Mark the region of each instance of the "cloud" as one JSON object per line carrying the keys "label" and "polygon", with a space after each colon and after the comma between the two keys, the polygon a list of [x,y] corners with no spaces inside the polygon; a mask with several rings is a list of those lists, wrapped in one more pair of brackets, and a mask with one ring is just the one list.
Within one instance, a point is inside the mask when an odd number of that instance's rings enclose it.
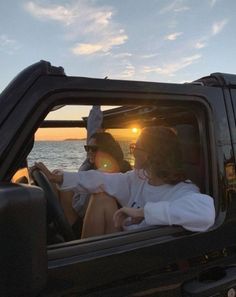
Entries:
{"label": "cloud", "polygon": [[[43,21],[57,21],[62,25],[65,31],[65,38],[74,42],[74,44],[71,48],[72,53],[76,55],[88,55],[100,53],[107,53],[115,46],[122,45],[127,41],[128,37],[120,26],[120,25],[113,21],[114,10],[110,7],[104,6],[96,6],[94,1],[79,0],[71,4],[58,5],[46,4],[36,4],[35,2],[31,1],[25,4],[25,9],[33,16]],[[81,42],[77,42],[79,38]]]}
{"label": "cloud", "polygon": [[222,31],[225,26],[228,22],[228,20],[226,19],[223,20],[218,22],[215,22],[212,26],[212,35],[216,35]]}
{"label": "cloud", "polygon": [[44,20],[50,19],[56,21],[61,22],[67,25],[69,25],[73,22],[76,17],[76,12],[72,9],[67,9],[66,7],[62,6],[51,5],[50,7],[44,6],[46,7],[40,6],[40,5],[33,2],[29,2],[25,4],[25,9],[35,17]]}
{"label": "cloud", "polygon": [[218,0],[210,0],[210,6],[213,7],[214,7],[217,1]]}
{"label": "cloud", "polygon": [[196,42],[194,47],[197,49],[201,49],[205,47],[206,47],[207,43],[206,45],[206,42],[200,41],[198,41]]}
{"label": "cloud", "polygon": [[228,19],[223,19],[223,20],[213,23],[212,27],[210,29],[209,33],[204,36],[203,36],[198,40],[196,40],[194,45],[192,46],[197,49],[201,49],[207,46],[211,39],[215,36],[220,33],[229,21]]}
{"label": "cloud", "polygon": [[132,78],[135,74],[135,67],[133,65],[129,64],[129,66],[128,64],[123,72],[120,73],[122,74],[118,75],[123,79],[127,79]]}
{"label": "cloud", "polygon": [[113,57],[121,59],[120,58],[124,59],[122,58],[127,58],[132,56],[132,54],[127,52],[122,53],[114,54],[113,53]]}
{"label": "cloud", "polygon": [[76,45],[71,49],[74,54],[79,55],[88,55],[93,54],[102,50],[103,46],[99,44],[91,44],[81,43],[83,44],[78,44]]}
{"label": "cloud", "polygon": [[176,32],[171,34],[170,34],[166,36],[165,37],[164,39],[172,41],[178,39],[176,38],[183,34],[183,32]]}
{"label": "cloud", "polygon": [[75,4],[56,5],[49,4],[41,5],[35,3],[31,1],[25,4],[25,9],[33,16],[41,20],[46,21],[48,20],[57,21],[63,25],[70,27],[70,29],[75,28],[80,32],[93,32],[95,33],[104,28],[109,26],[113,13],[112,9],[107,7],[97,7],[92,5],[89,1],[79,0]]}
{"label": "cloud", "polygon": [[170,3],[170,4],[165,6],[161,9],[159,13],[161,14],[170,13],[168,12],[173,12],[177,13],[189,10],[190,8],[187,6],[183,5],[183,1],[181,0],[176,0]]}
{"label": "cloud", "polygon": [[146,54],[140,55],[140,58],[147,59],[153,58],[160,55],[159,53],[155,53],[151,54]]}
{"label": "cloud", "polygon": [[201,54],[197,54],[192,56],[181,58],[178,62],[165,64],[161,67],[155,67],[145,66],[143,70],[144,73],[148,73],[153,72],[163,75],[171,76],[175,74],[178,71],[189,66],[194,63],[201,58]]}
{"label": "cloud", "polygon": [[175,7],[174,12],[181,12],[186,11],[191,9],[187,6],[181,6],[183,7],[176,8]]}
{"label": "cloud", "polygon": [[118,36],[112,36],[109,38],[104,39],[104,40],[99,43],[79,43],[74,46],[71,50],[74,54],[79,55],[88,55],[102,52],[104,53],[109,52],[112,48],[114,46],[121,45],[129,38],[125,35],[122,35]]}
{"label": "cloud", "polygon": [[113,65],[113,67],[110,67],[107,72],[108,72],[107,74],[109,78],[118,79],[133,79],[136,75],[136,69],[134,65],[132,65],[132,63],[128,61],[127,61],[122,60],[117,63],[116,61]]}
{"label": "cloud", "polygon": [[16,40],[12,39],[5,34],[1,34],[0,37],[0,51],[4,52],[5,53],[11,54],[20,48],[20,46]]}

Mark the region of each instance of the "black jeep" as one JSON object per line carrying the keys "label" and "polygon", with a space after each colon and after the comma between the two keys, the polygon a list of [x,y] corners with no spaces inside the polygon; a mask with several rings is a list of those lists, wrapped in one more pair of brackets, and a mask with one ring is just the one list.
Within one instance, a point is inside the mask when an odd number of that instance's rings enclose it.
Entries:
{"label": "black jeep", "polygon": [[[0,235],[1,241],[0,296],[51,296],[210,296],[236,296],[236,177],[235,172],[236,128],[236,75],[215,73],[191,83],[183,84],[174,84],[75,77],[66,76],[62,67],[52,67],[48,62],[42,61],[23,70],[0,95]],[[79,107],[95,105],[110,106],[104,113],[103,128],[114,129],[126,129],[134,125],[140,127],[159,125],[169,125],[177,130],[183,152],[186,173],[199,187],[201,191],[214,197],[217,215],[214,226],[208,231],[203,233],[188,232],[179,226],[158,226],[81,240],[73,233],[65,218],[62,210],[52,199],[46,182],[40,173],[35,177],[37,186],[29,177],[27,158],[34,144],[34,135],[38,128],[57,127],[86,127],[86,118],[79,120],[43,120],[51,111],[60,107],[71,105]],[[52,209],[54,214],[50,219],[55,225],[54,234],[49,234],[48,221],[48,208]],[[55,236],[61,240],[54,243]]]}

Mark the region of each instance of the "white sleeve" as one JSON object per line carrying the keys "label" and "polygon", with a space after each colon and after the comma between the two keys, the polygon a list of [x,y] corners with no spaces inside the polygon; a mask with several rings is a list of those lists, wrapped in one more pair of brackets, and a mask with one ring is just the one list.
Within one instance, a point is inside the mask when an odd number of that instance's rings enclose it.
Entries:
{"label": "white sleeve", "polygon": [[188,193],[183,197],[171,202],[165,201],[153,203],[150,202],[145,204],[144,210],[144,214],[145,220],[148,225],[179,225],[190,231],[205,231],[211,227],[214,223],[215,217],[215,211],[213,199],[210,196],[198,193]]}
{"label": "white sleeve", "polygon": [[101,128],[103,120],[103,113],[99,105],[94,105],[90,111],[87,121],[87,142],[90,140],[91,136],[95,133]]}
{"label": "white sleeve", "polygon": [[91,170],[87,171],[80,171],[75,173],[73,172],[63,172],[63,182],[61,186],[60,185],[60,190],[71,190],[75,189],[81,193],[98,193],[105,192],[111,196],[115,197],[120,203],[122,205],[126,204],[129,199],[130,195],[129,174],[125,173],[107,173],[101,172],[97,170]]}

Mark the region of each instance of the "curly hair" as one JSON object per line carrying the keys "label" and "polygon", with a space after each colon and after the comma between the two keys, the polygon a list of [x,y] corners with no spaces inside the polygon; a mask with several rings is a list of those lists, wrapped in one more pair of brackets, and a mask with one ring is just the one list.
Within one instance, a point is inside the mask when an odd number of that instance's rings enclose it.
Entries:
{"label": "curly hair", "polygon": [[176,184],[181,181],[185,181],[186,179],[185,173],[183,167],[182,157],[182,153],[179,145],[178,138],[175,132],[172,128],[161,126],[156,127],[152,127],[144,128],[141,133],[140,137],[140,141],[144,150],[147,154],[147,160],[144,165],[144,169],[154,174],[163,180],[163,182],[170,184]]}

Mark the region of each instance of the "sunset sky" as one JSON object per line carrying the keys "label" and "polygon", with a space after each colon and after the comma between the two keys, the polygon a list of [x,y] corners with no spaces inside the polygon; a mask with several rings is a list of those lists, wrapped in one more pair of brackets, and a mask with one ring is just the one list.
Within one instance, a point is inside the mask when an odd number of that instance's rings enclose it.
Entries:
{"label": "sunset sky", "polygon": [[[86,138],[86,130],[82,128],[66,128],[54,129],[48,128],[44,128],[38,130],[35,136],[36,141],[37,140],[55,140],[76,139],[82,139]],[[121,140],[132,140],[133,138],[134,142],[138,136],[141,130],[136,127],[132,127],[128,129],[115,129],[107,130],[107,132],[110,132],[116,139]]]}
{"label": "sunset sky", "polygon": [[[67,75],[103,78],[107,76],[111,79],[122,79],[181,83],[191,81],[214,72],[235,73],[236,65],[235,57],[236,43],[235,33],[236,23],[235,13],[236,9],[236,0],[123,0],[119,1],[111,0],[21,0],[9,1],[0,1],[0,66],[1,70],[0,91],[24,68],[40,60],[50,61],[52,65],[63,66]],[[80,119],[82,114],[88,114],[88,108],[76,114],[69,107],[66,112],[61,110],[56,116]],[[65,134],[72,138],[77,137],[78,130],[72,137],[68,129]],[[49,131],[45,132],[44,138],[50,138]],[[53,131],[54,137],[60,137],[62,132],[58,131],[59,136]]]}
{"label": "sunset sky", "polygon": [[[35,140],[53,140],[76,139],[86,138],[87,133],[85,128],[59,128],[55,129],[47,128],[43,128],[38,130],[35,136]],[[82,120],[82,117],[87,117],[90,109],[93,107],[91,106],[66,106],[54,111],[50,112],[48,116],[47,115],[47,120]],[[138,126],[132,126],[127,129],[117,129],[109,130],[114,136],[120,139],[130,139],[135,138],[139,135],[140,130]],[[100,110],[105,110],[114,108],[114,106],[102,106]]]}
{"label": "sunset sky", "polygon": [[67,128],[61,129],[63,128],[58,129],[44,128],[43,129],[39,129],[35,135],[35,140],[56,140],[75,139],[81,139],[86,138],[86,130],[81,128]]}

